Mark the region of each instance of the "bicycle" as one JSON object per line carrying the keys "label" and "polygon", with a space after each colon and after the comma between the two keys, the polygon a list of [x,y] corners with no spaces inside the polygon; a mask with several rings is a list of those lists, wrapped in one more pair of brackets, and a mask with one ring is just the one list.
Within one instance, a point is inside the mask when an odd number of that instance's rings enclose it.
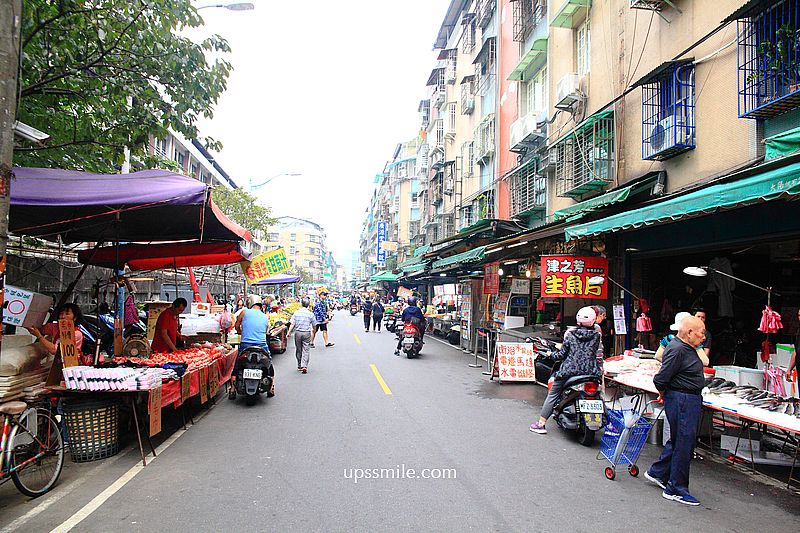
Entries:
{"label": "bicycle", "polygon": [[56,483],[62,470],[64,461],[64,449],[62,436],[58,425],[48,409],[30,407],[19,400],[0,404],[0,414],[3,418],[2,431],[0,442],[0,485],[10,479],[20,492],[31,497],[38,497],[48,492]]}

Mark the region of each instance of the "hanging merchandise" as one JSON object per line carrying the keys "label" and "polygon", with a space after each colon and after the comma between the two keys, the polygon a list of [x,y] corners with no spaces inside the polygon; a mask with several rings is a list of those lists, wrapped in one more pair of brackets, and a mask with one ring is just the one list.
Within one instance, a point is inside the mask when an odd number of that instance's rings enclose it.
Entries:
{"label": "hanging merchandise", "polygon": [[762,318],[758,330],[764,333],[776,333],[783,328],[780,314],[774,311],[768,304],[762,312]]}
{"label": "hanging merchandise", "polygon": [[650,318],[643,311],[636,321],[636,329],[639,333],[652,331],[652,326]]}
{"label": "hanging merchandise", "polygon": [[644,298],[640,298],[639,301],[639,307],[643,314],[644,313],[648,313],[649,311],[649,305],[648,301]]}
{"label": "hanging merchandise", "polygon": [[132,324],[137,324],[139,321],[138,310],[135,304],[133,294],[129,294],[125,300],[124,309],[124,326],[126,327]]}
{"label": "hanging merchandise", "polygon": [[661,323],[669,323],[674,314],[673,306],[667,298],[664,298],[662,305],[661,312]]}
{"label": "hanging merchandise", "polygon": [[766,365],[764,370],[765,378],[765,389],[770,392],[778,395],[782,397],[786,397],[786,391],[784,385],[784,372],[781,368],[770,365]]}
{"label": "hanging merchandise", "polygon": [[718,309],[717,313],[719,317],[732,317],[734,316],[732,291],[736,288],[732,268],[729,259],[715,257],[708,264],[709,278],[707,290],[718,294]]}
{"label": "hanging merchandise", "polygon": [[764,337],[766,338],[762,341],[761,347],[761,351],[760,355],[761,361],[765,363],[769,361],[771,356],[771,344],[769,341],[768,337]]}

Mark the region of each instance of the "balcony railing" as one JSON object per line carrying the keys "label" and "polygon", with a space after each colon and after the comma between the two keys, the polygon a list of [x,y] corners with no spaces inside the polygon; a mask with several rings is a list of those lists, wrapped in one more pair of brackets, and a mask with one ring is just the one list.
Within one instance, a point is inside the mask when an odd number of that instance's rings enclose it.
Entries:
{"label": "balcony railing", "polygon": [[615,177],[616,164],[614,114],[607,112],[591,116],[570,133],[557,142],[554,148],[556,152],[556,192],[559,196],[577,198],[591,192],[605,188]]}

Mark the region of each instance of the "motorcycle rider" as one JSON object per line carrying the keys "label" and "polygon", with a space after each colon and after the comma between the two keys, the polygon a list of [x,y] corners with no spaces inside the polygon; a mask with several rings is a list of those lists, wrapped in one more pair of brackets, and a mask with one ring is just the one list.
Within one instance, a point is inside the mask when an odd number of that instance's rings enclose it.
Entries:
{"label": "motorcycle rider", "polygon": [[[241,337],[241,341],[238,348],[239,353],[250,347],[256,347],[260,348],[266,352],[268,360],[268,368],[272,366],[272,359],[266,337],[269,326],[269,316],[263,312],[263,304],[259,302],[254,302],[249,309],[243,310],[238,316],[234,327]],[[267,394],[268,398],[274,396],[274,378],[273,378],[271,390]],[[236,375],[236,369],[234,369],[234,375]]]}
{"label": "motorcycle rider", "polygon": [[[423,338],[426,327],[426,319],[421,309],[417,305],[417,298],[412,296],[408,298],[406,308],[402,311],[401,320],[402,324],[412,323],[417,326]],[[398,343],[394,354],[399,357],[402,344],[402,335],[399,335]]]}
{"label": "motorcycle rider", "polygon": [[582,307],[576,315],[577,327],[567,332],[564,337],[564,342],[561,349],[553,353],[551,357],[556,361],[563,361],[558,371],[554,373],[551,379],[550,388],[541,411],[539,420],[530,426],[530,431],[540,434],[547,434],[545,425],[547,420],[551,415],[560,398],[564,385],[569,378],[581,375],[600,375],[597,359],[598,348],[601,341],[601,333],[594,327],[597,316],[594,310],[590,307]]}

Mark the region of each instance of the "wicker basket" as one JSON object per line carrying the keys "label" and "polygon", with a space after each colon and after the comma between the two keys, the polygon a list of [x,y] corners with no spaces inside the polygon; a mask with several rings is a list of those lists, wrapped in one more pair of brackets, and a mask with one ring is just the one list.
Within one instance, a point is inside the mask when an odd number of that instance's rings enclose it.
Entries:
{"label": "wicker basket", "polygon": [[111,399],[101,400],[73,400],[64,404],[63,408],[69,439],[70,454],[73,461],[78,463],[98,460],[113,456],[119,452],[120,418],[118,401]]}

